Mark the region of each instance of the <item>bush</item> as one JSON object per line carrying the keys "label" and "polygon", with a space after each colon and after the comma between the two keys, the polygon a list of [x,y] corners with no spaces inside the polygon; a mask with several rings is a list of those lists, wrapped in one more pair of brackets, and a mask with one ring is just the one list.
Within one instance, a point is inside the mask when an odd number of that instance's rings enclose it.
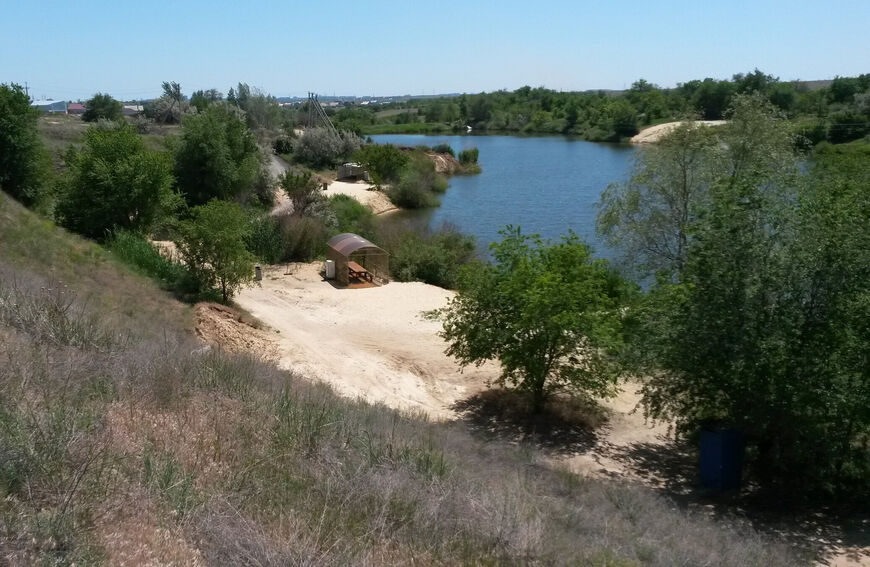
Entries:
{"label": "bush", "polygon": [[446,179],[435,171],[435,165],[425,156],[413,156],[399,178],[398,182],[387,191],[387,195],[395,205],[402,208],[415,209],[433,207],[439,205],[434,193],[443,193],[447,188]]}
{"label": "bush", "polygon": [[397,281],[420,281],[448,289],[456,288],[459,268],[475,258],[475,237],[463,234],[450,225],[445,225],[435,232],[420,232],[409,230],[399,230],[391,233],[386,231],[380,235],[380,242],[390,254],[390,272]]}
{"label": "bush", "polygon": [[313,208],[324,199],[322,194],[320,185],[313,176],[311,172],[305,171],[298,173],[292,171],[288,171],[279,178],[279,184],[291,202],[293,207],[292,214],[299,215],[306,215],[311,216]]}
{"label": "bush", "polygon": [[432,151],[436,153],[443,154],[448,154],[455,157],[456,155],[454,150],[448,143],[442,143],[432,147]]}
{"label": "bush", "polygon": [[347,158],[360,148],[362,141],[357,135],[351,132],[344,131],[337,133],[325,128],[314,128],[306,130],[296,144],[295,151],[296,158],[301,162],[315,168],[332,167],[341,159]]}
{"label": "bush", "polygon": [[101,239],[107,237],[107,231],[122,229],[147,231],[162,216],[170,213],[177,204],[177,197],[172,191],[171,165],[167,155],[145,149],[142,139],[131,125],[120,123],[107,123],[99,122],[100,126],[93,126],[85,133],[85,147],[80,151],[70,150],[65,158],[70,170],[57,204],[56,215],[63,226],[90,238]]}
{"label": "bush", "polygon": [[174,292],[180,296],[186,296],[194,292],[195,284],[190,274],[183,265],[175,262],[169,257],[160,251],[140,234],[121,230],[114,233],[112,237],[106,244],[107,249],[120,261],[137,272],[158,281],[163,288]]}
{"label": "bush", "polygon": [[392,144],[366,144],[355,153],[353,159],[363,165],[371,175],[376,184],[387,183],[397,180],[402,170],[408,162],[408,155]]}
{"label": "bush", "polygon": [[282,261],[294,261],[305,262],[313,260],[323,255],[330,231],[323,219],[316,217],[287,215],[280,218],[278,222],[283,252],[282,253]]}
{"label": "bush", "polygon": [[108,94],[100,93],[96,93],[92,98],[85,102],[85,111],[82,116],[82,120],[89,122],[95,122],[102,119],[107,120],[120,120],[122,117],[122,104]]}
{"label": "bush", "polygon": [[293,142],[292,138],[285,136],[280,136],[274,141],[273,146],[274,152],[277,154],[288,154],[292,153],[293,149]]}
{"label": "bush", "polygon": [[270,264],[274,264],[281,261],[284,251],[281,234],[277,220],[271,216],[262,214],[250,217],[248,233],[244,240],[246,249],[260,261]]}
{"label": "bush", "polygon": [[479,152],[478,148],[472,148],[470,149],[461,151],[458,158],[460,163],[464,165],[476,164],[478,162]]}
{"label": "bush", "polygon": [[337,233],[349,232],[357,234],[367,239],[372,240],[376,238],[375,216],[370,209],[355,199],[349,196],[340,194],[329,197],[329,205],[335,215],[337,222]]}

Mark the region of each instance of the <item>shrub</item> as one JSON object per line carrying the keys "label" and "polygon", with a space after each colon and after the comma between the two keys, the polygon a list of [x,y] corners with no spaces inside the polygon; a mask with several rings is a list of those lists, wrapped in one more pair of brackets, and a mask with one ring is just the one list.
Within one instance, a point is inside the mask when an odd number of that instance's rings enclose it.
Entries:
{"label": "shrub", "polygon": [[107,231],[118,229],[147,230],[162,216],[172,211],[177,203],[177,197],[172,191],[171,165],[167,155],[145,149],[142,139],[131,125],[119,123],[107,123],[113,126],[93,126],[85,133],[85,147],[80,151],[71,150],[65,157],[70,173],[63,186],[56,210],[56,214],[61,224],[74,231],[91,238],[100,239],[107,237]]}
{"label": "shrub", "polygon": [[190,288],[190,279],[187,271],[184,267],[156,249],[154,245],[137,233],[122,230],[115,232],[106,244],[107,249],[117,258],[132,269],[161,283],[163,288],[179,291]]}
{"label": "shrub", "polygon": [[281,234],[277,220],[273,217],[266,214],[251,216],[249,223],[249,230],[245,240],[246,249],[250,252],[259,260],[265,263],[274,264],[280,262],[284,253]]}
{"label": "shrub", "polygon": [[464,165],[476,164],[478,162],[479,152],[478,148],[472,148],[470,149],[461,151],[458,158],[460,163]]}
{"label": "shrub", "polygon": [[376,238],[375,216],[370,209],[355,199],[349,196],[340,194],[330,197],[329,201],[329,205],[335,215],[337,222],[337,232],[341,233],[348,232],[354,233],[371,240]]}
{"label": "shrub", "polygon": [[404,208],[415,209],[437,206],[439,202],[433,193],[443,193],[447,187],[446,179],[435,171],[435,167],[431,160],[424,156],[413,156],[399,178],[398,182],[387,191],[387,195],[396,206]]}
{"label": "shrub", "polygon": [[420,232],[409,230],[400,230],[392,232],[384,231],[380,236],[381,243],[390,254],[390,272],[397,281],[420,281],[448,289],[456,288],[459,269],[474,258],[476,249],[474,237],[463,234],[453,227],[445,224],[436,232]]}
{"label": "shrub", "polygon": [[279,178],[279,184],[290,200],[293,206],[293,214],[298,215],[306,215],[311,216],[312,212],[312,208],[324,199],[321,190],[320,185],[309,171],[297,173],[292,171],[288,171]]}
{"label": "shrub", "polygon": [[340,159],[347,158],[360,148],[362,141],[356,134],[344,131],[337,133],[325,128],[313,128],[307,130],[296,143],[295,152],[296,158],[301,162],[315,168],[331,167]]}
{"label": "shrub", "polygon": [[328,227],[322,218],[293,215],[287,215],[280,218],[278,222],[283,251],[282,256],[282,261],[298,261],[303,262],[310,261],[322,255],[330,232]]}
{"label": "shrub", "polygon": [[448,154],[455,157],[456,155],[454,150],[449,144],[445,143],[441,143],[431,148],[433,152],[441,154]]}
{"label": "shrub", "polygon": [[122,117],[122,104],[106,93],[96,93],[92,98],[85,102],[85,111],[82,116],[82,120],[89,122],[94,122],[101,119],[110,120],[120,120]]}
{"label": "shrub", "polygon": [[376,184],[392,182],[398,178],[402,170],[408,162],[408,155],[392,144],[365,144],[354,155],[354,160],[364,165]]}
{"label": "shrub", "polygon": [[288,154],[292,153],[293,149],[293,141],[290,137],[284,136],[280,136],[274,141],[273,146],[274,152],[277,154]]}

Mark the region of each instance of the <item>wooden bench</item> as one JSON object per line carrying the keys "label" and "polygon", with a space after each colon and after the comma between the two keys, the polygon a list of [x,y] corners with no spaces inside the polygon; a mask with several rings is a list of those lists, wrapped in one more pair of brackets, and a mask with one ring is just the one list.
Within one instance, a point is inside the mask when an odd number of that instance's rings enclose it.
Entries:
{"label": "wooden bench", "polygon": [[348,272],[349,278],[363,279],[373,284],[373,277],[371,273],[367,271],[364,267],[353,261],[348,261]]}

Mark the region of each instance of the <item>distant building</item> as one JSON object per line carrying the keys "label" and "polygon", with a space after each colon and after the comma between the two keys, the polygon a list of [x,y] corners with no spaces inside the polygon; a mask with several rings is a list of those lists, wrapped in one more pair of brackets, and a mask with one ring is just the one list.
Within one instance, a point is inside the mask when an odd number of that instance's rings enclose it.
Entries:
{"label": "distant building", "polygon": [[41,112],[51,114],[67,114],[67,105],[66,101],[57,101],[49,99],[45,99],[43,100],[34,100],[31,104],[31,106],[38,108]]}
{"label": "distant building", "polygon": [[80,103],[69,103],[67,106],[67,113],[71,115],[80,115],[84,114],[85,110],[86,110],[84,104]]}
{"label": "distant building", "polygon": [[140,114],[144,111],[144,107],[141,105],[124,105],[122,108],[122,114],[125,116],[135,116]]}

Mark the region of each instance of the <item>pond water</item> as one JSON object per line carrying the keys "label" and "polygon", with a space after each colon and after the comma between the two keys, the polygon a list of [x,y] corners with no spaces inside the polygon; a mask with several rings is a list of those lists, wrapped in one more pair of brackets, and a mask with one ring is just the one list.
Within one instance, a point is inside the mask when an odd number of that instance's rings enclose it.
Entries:
{"label": "pond water", "polygon": [[406,222],[435,229],[447,222],[476,237],[480,251],[484,253],[489,243],[499,239],[498,231],[509,224],[522,226],[522,232],[555,239],[571,230],[594,246],[597,256],[610,257],[610,251],[595,237],[595,217],[600,194],[612,182],[628,179],[635,149],[631,146],[595,143],[558,137],[404,135],[372,135],[374,142],[410,146],[449,143],[456,152],[475,147],[479,149],[479,163],[483,171],[479,175],[451,177],[447,192],[441,196],[441,207],[420,211],[406,211],[393,215],[396,222]]}

